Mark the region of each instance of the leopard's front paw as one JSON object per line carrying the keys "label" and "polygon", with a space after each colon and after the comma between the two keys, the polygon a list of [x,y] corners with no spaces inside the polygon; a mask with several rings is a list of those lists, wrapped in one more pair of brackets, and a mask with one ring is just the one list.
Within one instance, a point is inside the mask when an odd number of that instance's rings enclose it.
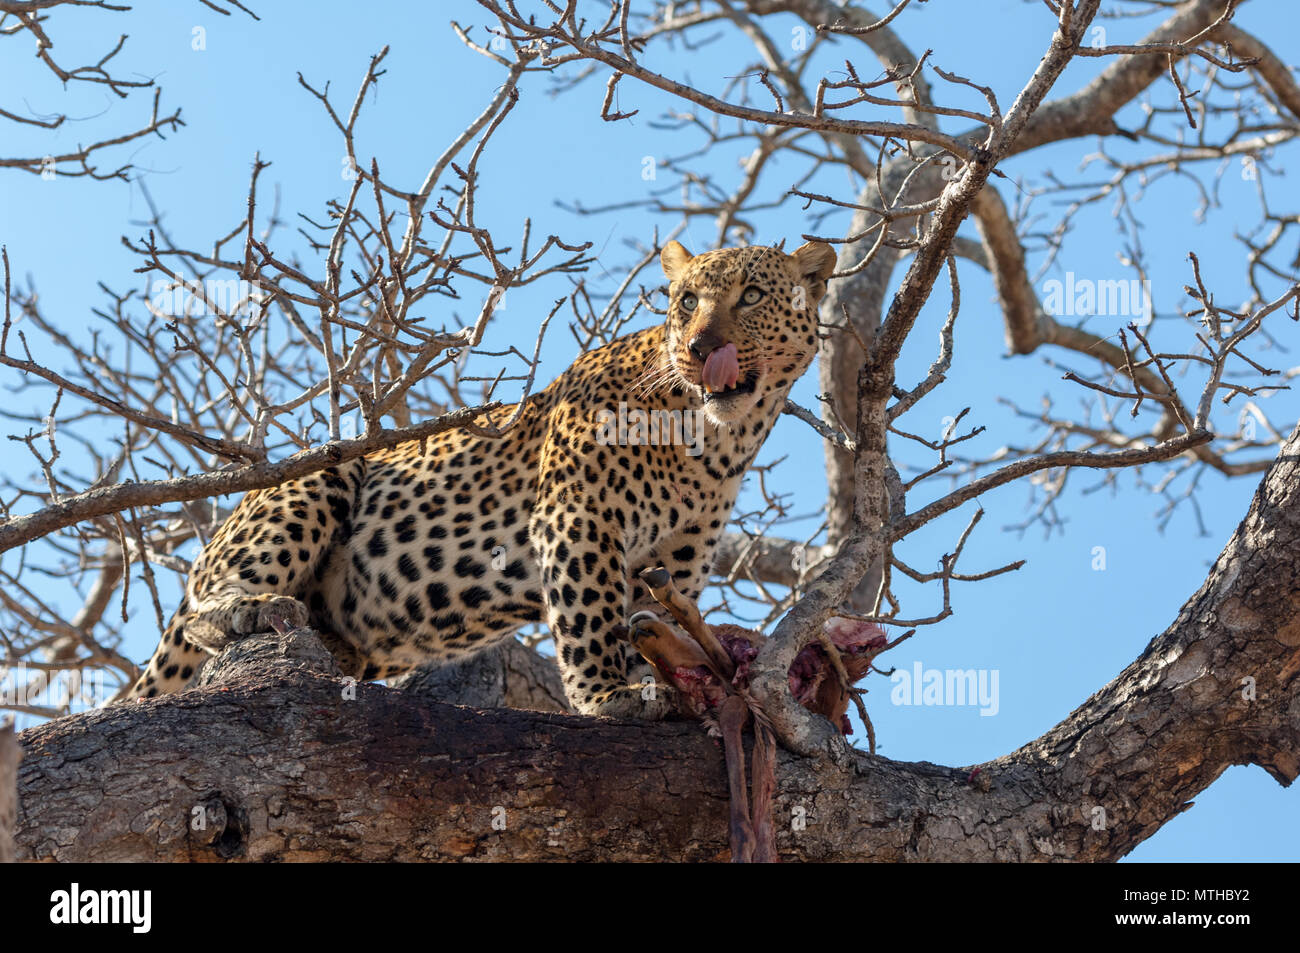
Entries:
{"label": "leopard's front paw", "polygon": [[578,706],[582,713],[628,720],[661,720],[676,712],[672,687],[651,681],[636,685],[622,686],[594,696],[586,703]]}
{"label": "leopard's front paw", "polygon": [[291,597],[270,593],[254,596],[242,601],[232,614],[232,628],[236,633],[245,635],[255,633],[286,631],[307,625],[309,612],[302,603]]}

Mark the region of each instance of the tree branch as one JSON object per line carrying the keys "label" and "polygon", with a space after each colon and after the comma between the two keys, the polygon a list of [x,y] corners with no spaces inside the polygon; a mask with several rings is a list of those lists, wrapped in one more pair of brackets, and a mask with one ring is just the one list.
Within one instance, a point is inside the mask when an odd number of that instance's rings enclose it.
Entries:
{"label": "tree branch", "polygon": [[[228,650],[237,660],[210,673],[216,684],[178,695],[71,716],[22,732],[18,859],[73,861],[248,860],[722,860],[727,850],[726,780],[721,752],[693,723],[631,724],[566,715],[450,707],[413,693],[341,680],[313,635],[302,629],[288,637],[258,635]],[[1232,764],[1257,764],[1288,786],[1300,771],[1300,562],[1300,433],[1297,427],[1258,490],[1248,513],[1201,586],[1172,622],[1124,672],[1043,737],[984,765],[956,768],[897,762],[856,752],[843,764],[780,753],[775,811],[779,853],[787,860],[1107,861],[1120,858],[1166,823]]]}

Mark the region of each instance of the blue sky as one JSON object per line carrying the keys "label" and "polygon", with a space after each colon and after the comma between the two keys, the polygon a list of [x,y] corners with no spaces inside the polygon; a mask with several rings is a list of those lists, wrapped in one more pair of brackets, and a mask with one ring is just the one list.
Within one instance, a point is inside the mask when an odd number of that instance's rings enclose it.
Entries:
{"label": "blue sky", "polygon": [[[481,8],[470,2],[371,4],[360,17],[355,4],[320,0],[311,4],[255,4],[262,21],[218,16],[196,2],[171,2],[120,17],[93,10],[56,13],[51,25],[63,61],[103,52],[120,31],[131,35],[117,68],[154,77],[163,88],[164,111],[181,104],[187,128],[119,151],[137,166],[177,242],[203,245],[241,220],[254,153],[273,163],[260,180],[279,189],[282,214],[319,214],[326,200],[346,195],[340,142],[320,107],[297,83],[297,72],[349,105],[370,55],[391,44],[386,74],[363,110],[358,153],[378,156],[386,179],[413,188],[445,145],[489,101],[502,69],[459,44],[447,23],[482,24]],[[969,572],[1025,558],[1021,572],[954,589],[955,616],[904,643],[889,662],[898,667],[997,670],[999,713],[983,718],[976,707],[891,705],[889,682],[877,678],[868,700],[883,756],[971,765],[1012,750],[1051,727],[1121,670],[1175,617],[1245,513],[1257,481],[1206,474],[1200,483],[1204,536],[1185,506],[1159,533],[1156,498],[1121,475],[1117,491],[1080,492],[1098,479],[1077,474],[1059,508],[1068,521],[1060,534],[1003,531],[1026,518],[1026,488],[1009,486],[982,499],[986,514],[963,557]],[[676,221],[633,208],[584,219],[557,205],[579,199],[588,206],[630,201],[668,183],[643,180],[643,157],[683,154],[699,142],[654,128],[653,121],[677,102],[626,79],[618,108],[642,110],[632,121],[605,123],[599,117],[605,76],[552,98],[544,76],[533,76],[483,162],[480,218],[511,239],[530,215],[536,232],[593,242],[610,272],[629,260],[625,245]],[[53,181],[5,171],[0,177],[0,232],[17,276],[31,275],[47,313],[76,334],[92,326],[99,280],[121,290],[141,282],[119,236],[139,237],[146,210],[138,184]],[[906,429],[937,436],[946,417],[969,405],[968,423],[989,428],[968,447],[986,452],[1034,435],[996,401],[1005,395],[1030,408],[1049,393],[1063,410],[1076,407],[1080,394],[1041,355],[1007,358],[988,276],[964,262],[954,368],[947,384],[905,419]],[[1158,310],[1176,308],[1190,273],[1186,252],[1198,253],[1207,282],[1228,302],[1244,296],[1242,250],[1230,237],[1257,224],[1252,183],[1228,173],[1218,206],[1199,218],[1197,193],[1185,180],[1161,179],[1141,197],[1147,259]],[[1294,860],[1300,857],[1297,790],[1284,791],[1259,768],[1232,768],[1186,812],[1133,852],[1133,860]],[[1005,109],[1034,67],[1051,28],[1042,4],[999,0],[932,0],[899,19],[900,34],[915,49],[933,48],[934,63],[995,88]],[[5,154],[55,151],[145,118],[149,104],[142,94],[120,103],[95,90],[60,91],[31,64],[11,55],[0,62],[4,106],[85,117],[40,140],[19,129]],[[825,498],[820,440],[805,424],[786,418],[759,459],[788,458],[773,478],[800,514],[813,513]],[[1115,262],[1125,243],[1103,202],[1078,221],[1054,275],[1128,276]],[[730,39],[694,54],[655,53],[649,64],[715,92],[748,61],[743,44]],[[513,293],[496,341],[530,340],[549,303],[568,289],[562,281]],[[1076,170],[1095,142],[1065,143],[1004,165],[1007,174],[1040,184],[1045,169],[1065,178],[1099,178]],[[904,353],[899,381],[919,380],[933,357],[948,296],[938,290]],[[755,217],[761,242],[797,242],[802,231],[844,232],[842,216],[816,227],[794,201]],[[908,539],[901,555],[924,570],[950,549],[972,511],[967,507]],[[1296,4],[1269,0],[1245,5],[1236,22],[1267,39],[1300,35]],[[157,638],[151,609],[141,600],[128,629],[127,653],[143,660]],[[549,337],[539,380],[550,380],[572,360],[577,346],[566,332]],[[904,589],[908,616],[928,616],[940,606],[936,589]],[[1284,394],[1266,405],[1275,426],[1287,432],[1300,414],[1296,398]],[[1056,92],[1074,91],[1102,66],[1085,60],[1068,70]],[[733,154],[717,155],[707,166],[723,185],[739,177]],[[681,240],[696,252],[715,241],[711,229],[697,222]],[[1109,20],[1110,43],[1136,40],[1144,26]],[[817,180],[846,200],[854,196],[842,172]],[[815,374],[808,374],[794,396],[815,405]],[[946,101],[978,109],[978,99],[944,90]],[[1091,372],[1086,362],[1056,353],[1064,365]],[[1092,569],[1097,546],[1108,554],[1104,572]],[[1294,326],[1278,326],[1281,343],[1294,345]],[[177,580],[164,571],[165,593],[175,599]],[[1017,185],[996,180],[1009,204]],[[791,526],[790,534],[816,527],[814,518]],[[202,28],[205,49],[194,50],[195,28]],[[469,314],[435,316],[452,326]],[[787,188],[778,171],[768,188]]]}

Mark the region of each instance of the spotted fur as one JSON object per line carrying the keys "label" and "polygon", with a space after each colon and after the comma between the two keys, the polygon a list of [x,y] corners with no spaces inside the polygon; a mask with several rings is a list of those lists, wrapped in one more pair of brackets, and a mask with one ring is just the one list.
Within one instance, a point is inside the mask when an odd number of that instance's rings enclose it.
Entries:
{"label": "spotted fur", "polygon": [[[526,623],[545,622],[553,634],[567,696],[578,712],[656,718],[669,707],[663,691],[645,699],[613,628],[652,601],[637,577],[646,566],[665,565],[688,598],[698,598],[745,474],[781,412],[789,389],[812,361],[817,342],[816,309],[835,261],[828,245],[810,242],[791,254],[761,246],[691,254],[674,241],[660,255],[670,285],[667,321],[582,355],[551,386],[528,398],[517,427],[498,440],[459,430],[402,445],[246,496],[194,562],[182,603],[130,697],[180,691],[206,656],[247,633],[269,631],[276,620],[315,627],[345,671],[362,680],[393,676],[422,663],[456,659],[495,645]],[[679,443],[620,446],[601,440],[600,411],[615,411],[620,403],[650,411],[703,411],[703,453]],[[740,372],[735,387],[710,395],[700,382],[710,352],[734,343]]]}

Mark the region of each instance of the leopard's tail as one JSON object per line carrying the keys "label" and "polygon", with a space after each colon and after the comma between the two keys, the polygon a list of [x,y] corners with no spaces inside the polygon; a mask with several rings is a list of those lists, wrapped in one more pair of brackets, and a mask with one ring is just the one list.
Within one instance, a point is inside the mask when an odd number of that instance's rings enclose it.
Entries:
{"label": "leopard's tail", "polygon": [[174,616],[164,631],[159,643],[148,663],[134,684],[114,697],[111,703],[126,702],[137,699],[178,692],[184,689],[210,655],[203,649],[185,639],[183,621],[189,614],[187,600],[183,598]]}

